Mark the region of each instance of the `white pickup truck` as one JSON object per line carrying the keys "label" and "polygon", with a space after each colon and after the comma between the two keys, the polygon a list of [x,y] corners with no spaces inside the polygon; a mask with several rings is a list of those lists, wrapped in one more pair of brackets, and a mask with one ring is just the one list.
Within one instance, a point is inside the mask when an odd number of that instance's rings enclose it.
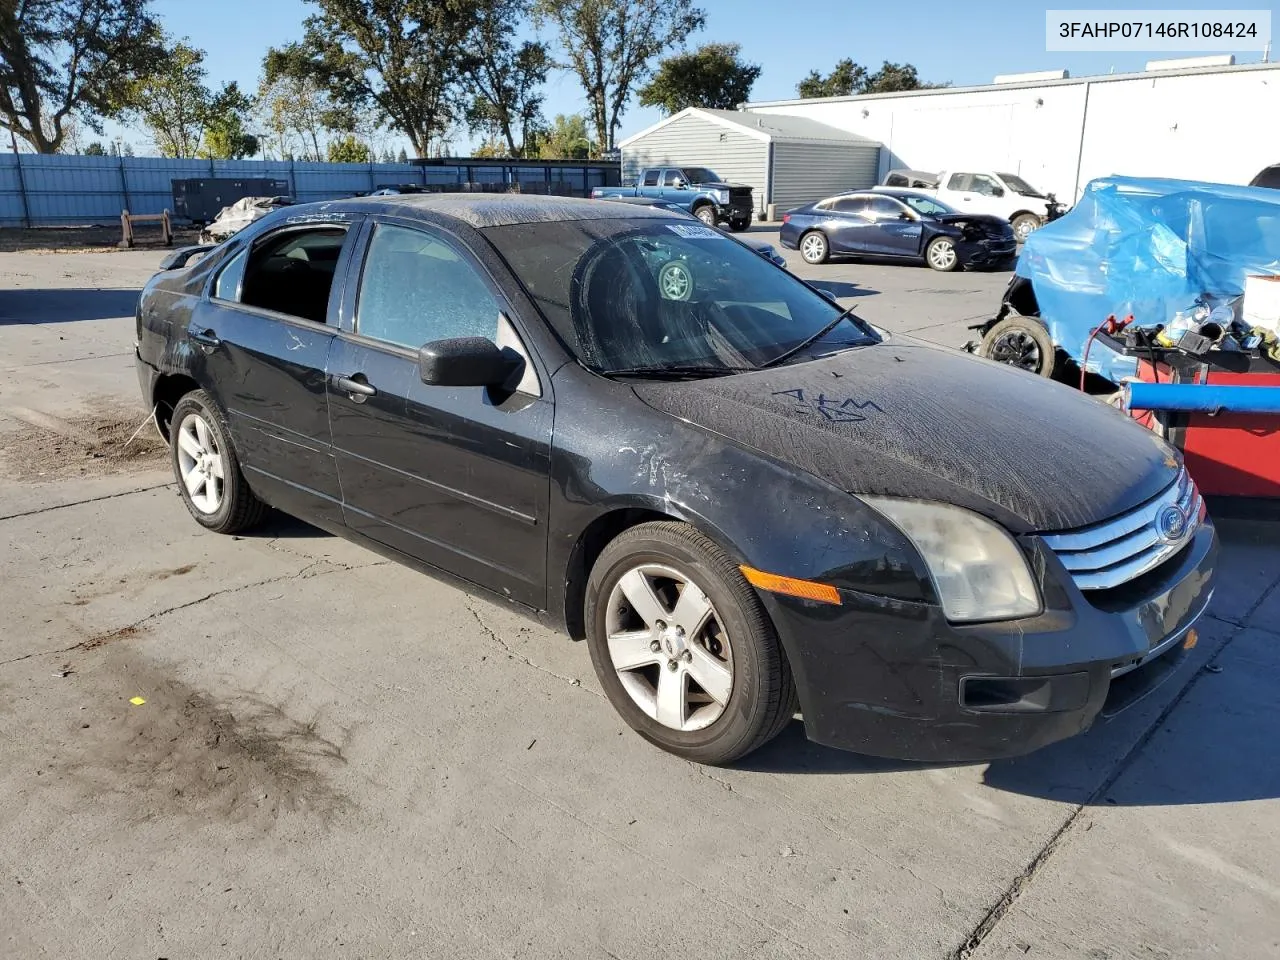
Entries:
{"label": "white pickup truck", "polygon": [[901,169],[889,170],[883,186],[924,188],[934,193],[939,200],[960,211],[999,216],[1012,224],[1017,241],[1021,242],[1039,226],[1062,215],[1065,210],[1052,194],[1042,194],[1017,175],[984,170],[976,171],[946,171],[940,174]]}

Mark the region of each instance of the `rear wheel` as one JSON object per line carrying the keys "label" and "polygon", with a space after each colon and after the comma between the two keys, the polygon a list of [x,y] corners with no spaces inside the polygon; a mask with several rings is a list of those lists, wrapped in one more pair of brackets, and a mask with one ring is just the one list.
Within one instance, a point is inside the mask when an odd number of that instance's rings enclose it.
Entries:
{"label": "rear wheel", "polygon": [[717,218],[715,210],[710,204],[705,204],[693,210],[693,215],[707,225],[713,227],[717,227]]}
{"label": "rear wheel", "polygon": [[829,257],[829,244],[824,234],[814,231],[803,236],[800,241],[799,246],[802,257],[808,264],[823,264]]}
{"label": "rear wheel", "polygon": [[607,546],[593,568],[588,585],[585,610],[591,660],[610,701],[627,724],[652,743],[672,753],[700,763],[725,764],[751,752],[778,734],[798,709],[790,669],[769,618],[735,564],[715,544],[684,523],[662,522],[641,525],[624,532]]}
{"label": "rear wheel", "polygon": [[1011,316],[994,325],[983,338],[977,352],[980,356],[1046,377],[1053,376],[1056,359],[1056,351],[1048,331],[1037,319],[1018,316]]}
{"label": "rear wheel", "polygon": [[174,407],[171,423],[171,458],[181,497],[189,512],[202,526],[219,533],[231,534],[254,526],[261,520],[266,508],[249,487],[243,476],[225,425],[207,392],[197,390],[183,396]]}
{"label": "rear wheel", "polygon": [[959,258],[953,241],[947,237],[936,237],[928,246],[926,250],[926,261],[931,268],[941,272],[947,272],[954,271],[959,264]]}

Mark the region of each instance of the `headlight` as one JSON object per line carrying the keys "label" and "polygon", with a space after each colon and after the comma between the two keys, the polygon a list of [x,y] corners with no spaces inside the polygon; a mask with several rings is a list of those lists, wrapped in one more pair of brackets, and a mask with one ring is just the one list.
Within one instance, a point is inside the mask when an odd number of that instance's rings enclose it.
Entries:
{"label": "headlight", "polygon": [[730,192],[726,189],[718,189],[713,192],[717,202],[723,205],[728,205],[730,198]]}
{"label": "headlight", "polygon": [[859,497],[888,518],[911,540],[927,565],[947,619],[956,622],[986,621],[1024,617],[1040,613],[1041,605],[1039,594],[1023,553],[1005,530],[979,515],[957,507],[932,502],[876,497]]}

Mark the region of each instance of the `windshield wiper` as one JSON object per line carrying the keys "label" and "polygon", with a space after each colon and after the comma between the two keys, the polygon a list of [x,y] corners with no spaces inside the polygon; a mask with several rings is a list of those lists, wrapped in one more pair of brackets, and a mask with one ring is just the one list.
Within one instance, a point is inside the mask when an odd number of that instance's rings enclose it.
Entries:
{"label": "windshield wiper", "polygon": [[672,365],[670,366],[643,366],[600,371],[607,376],[627,376],[648,377],[656,379],[678,378],[694,376],[720,376],[751,372],[758,368],[750,367],[700,365]]}
{"label": "windshield wiper", "polygon": [[761,369],[773,367],[794,356],[823,338],[829,333],[841,322],[853,314],[855,307],[851,306],[842,311],[838,316],[812,335],[786,351],[760,365]]}

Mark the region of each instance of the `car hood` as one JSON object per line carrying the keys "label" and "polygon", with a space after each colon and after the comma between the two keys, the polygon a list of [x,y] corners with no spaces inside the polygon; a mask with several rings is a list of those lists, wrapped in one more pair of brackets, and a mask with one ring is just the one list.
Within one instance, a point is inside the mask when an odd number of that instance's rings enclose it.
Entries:
{"label": "car hood", "polygon": [[934,217],[937,221],[948,224],[957,225],[968,223],[978,225],[991,232],[999,234],[1005,232],[1006,227],[1010,228],[1008,232],[1012,235],[1012,230],[1007,220],[993,215],[959,213],[951,214],[941,214]]}
{"label": "car hood", "polygon": [[1156,436],[1107,405],[1061,385],[967,354],[898,338],[879,345],[844,350],[828,357],[741,375],[694,381],[635,384],[634,391],[649,406],[816,476],[850,493],[914,498],[951,503],[988,516],[1016,533],[1073,529],[1108,519],[1153,497],[1174,480],[1180,465],[1174,453]]}
{"label": "car hood", "polygon": [[724,182],[710,182],[706,183],[697,183],[692,185],[702,189],[750,189],[749,185],[743,184]]}

